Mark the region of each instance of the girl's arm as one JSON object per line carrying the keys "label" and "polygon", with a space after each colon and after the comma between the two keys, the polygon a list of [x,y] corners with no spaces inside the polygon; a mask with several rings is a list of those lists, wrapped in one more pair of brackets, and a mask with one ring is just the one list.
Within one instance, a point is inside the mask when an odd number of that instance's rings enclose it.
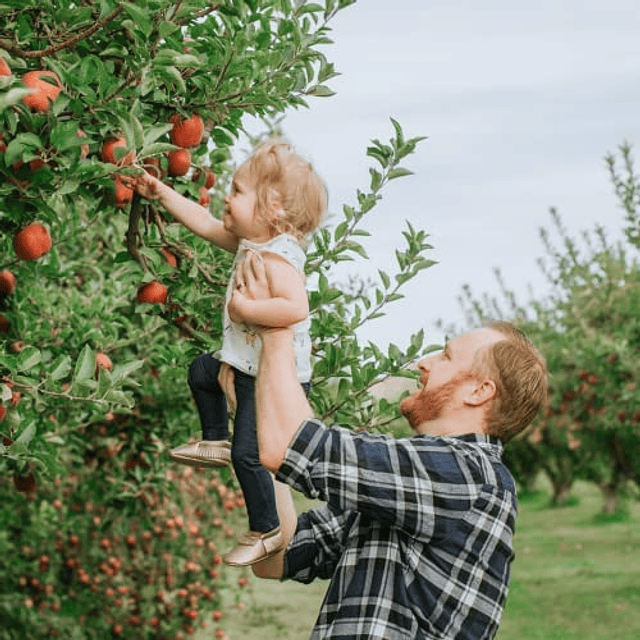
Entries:
{"label": "girl's arm", "polygon": [[233,234],[225,230],[223,223],[214,217],[209,210],[195,202],[181,195],[173,189],[156,178],[145,172],[138,176],[134,185],[137,192],[147,199],[156,201],[166,209],[175,219],[197,235],[230,252],[236,252],[238,245],[238,238]]}
{"label": "girl's arm", "polygon": [[[263,299],[250,299],[245,294],[242,287],[236,289],[229,304],[229,313],[233,321],[266,327],[288,327],[305,319],[309,312],[309,305],[303,276],[286,260],[275,254],[265,252],[261,254],[272,298]],[[242,277],[242,269],[237,269],[238,278]],[[251,259],[260,259],[260,256],[255,256]],[[241,284],[241,280],[235,284]]]}

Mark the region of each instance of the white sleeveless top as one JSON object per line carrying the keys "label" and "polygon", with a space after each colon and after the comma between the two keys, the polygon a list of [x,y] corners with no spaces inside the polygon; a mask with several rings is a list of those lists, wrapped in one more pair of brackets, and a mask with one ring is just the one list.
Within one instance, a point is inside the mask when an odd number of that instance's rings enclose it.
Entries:
{"label": "white sleeveless top", "polygon": [[[222,347],[215,355],[220,361],[225,362],[245,373],[254,377],[257,375],[261,343],[260,337],[253,327],[233,322],[229,317],[228,305],[235,288],[235,277],[237,269],[250,251],[259,253],[270,252],[281,256],[291,264],[304,276],[305,253],[296,238],[287,234],[282,234],[267,242],[259,244],[241,238],[237,251],[227,289],[223,317],[223,336]],[[298,378],[302,384],[311,380],[311,360],[310,319],[308,315],[304,320],[294,325],[294,340]]]}

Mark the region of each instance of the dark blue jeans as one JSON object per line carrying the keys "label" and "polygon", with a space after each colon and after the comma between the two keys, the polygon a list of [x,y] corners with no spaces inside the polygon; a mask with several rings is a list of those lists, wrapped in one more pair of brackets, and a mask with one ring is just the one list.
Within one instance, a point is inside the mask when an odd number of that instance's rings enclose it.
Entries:
{"label": "dark blue jeans", "polygon": [[[279,526],[273,483],[270,474],[260,463],[257,436],[255,402],[255,378],[233,368],[237,406],[234,422],[231,452],[233,466],[244,495],[249,521],[250,531],[267,532]],[[229,437],[227,404],[223,391],[218,382],[218,375],[221,363],[208,352],[200,356],[190,365],[188,382],[197,407],[201,423],[203,440],[225,440]],[[302,385],[305,393],[309,393],[309,383]]]}

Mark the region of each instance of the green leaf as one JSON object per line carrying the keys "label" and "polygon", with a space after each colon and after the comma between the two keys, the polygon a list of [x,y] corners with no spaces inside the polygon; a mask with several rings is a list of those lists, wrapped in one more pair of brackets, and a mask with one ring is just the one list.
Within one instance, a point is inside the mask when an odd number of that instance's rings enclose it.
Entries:
{"label": "green leaf", "polygon": [[80,181],[72,178],[66,180],[56,192],[59,195],[65,195],[76,192],[80,184]]}
{"label": "green leaf", "polygon": [[60,380],[68,376],[71,371],[72,367],[71,360],[70,356],[65,354],[58,357],[54,363],[52,368],[49,373],[49,377],[53,380]]}
{"label": "green leaf", "polygon": [[383,167],[387,167],[393,157],[393,150],[390,146],[382,145],[378,140],[373,140],[371,146],[367,148],[367,156],[372,157],[380,162]]}
{"label": "green leaf", "polygon": [[10,387],[4,384],[3,383],[0,387],[0,402],[7,402],[11,400],[12,399],[12,395],[13,393]]}
{"label": "green leaf", "polygon": [[396,143],[398,149],[404,145],[404,137],[402,129],[400,124],[394,119],[390,118],[391,121],[396,133]]}
{"label": "green leaf", "polygon": [[36,425],[34,421],[31,421],[16,440],[14,444],[19,444],[24,446],[28,445],[36,434]]}
{"label": "green leaf", "polygon": [[29,152],[33,155],[37,149],[39,149],[43,147],[41,139],[37,135],[30,133],[21,133],[16,136],[7,146],[5,153],[5,161],[7,165],[10,165],[17,161],[22,160],[24,154]]}
{"label": "green leaf", "polygon": [[36,347],[26,347],[19,355],[17,361],[19,371],[25,372],[31,369],[42,361],[42,353]]}
{"label": "green leaf", "polygon": [[120,127],[126,140],[126,149],[121,147],[115,148],[114,153],[117,160],[121,159],[128,153],[128,149],[135,148],[135,133],[131,121],[119,116]]}
{"label": "green leaf", "polygon": [[131,395],[119,390],[112,389],[106,394],[105,399],[116,404],[125,406],[130,408],[134,406],[135,403]]}
{"label": "green leaf", "polygon": [[114,385],[118,384],[132,373],[140,369],[144,364],[144,360],[135,360],[130,362],[115,365],[110,375]]}
{"label": "green leaf", "polygon": [[85,345],[77,360],[73,376],[73,382],[84,382],[93,378],[95,370],[95,354],[89,345]]}
{"label": "green leaf", "polygon": [[131,127],[133,132],[134,144],[136,148],[140,148],[144,143],[144,132],[143,127],[141,123],[137,117],[131,112],[130,117]]}
{"label": "green leaf", "polygon": [[344,402],[348,397],[351,390],[351,384],[348,378],[341,378],[338,387],[337,402],[340,403]]}
{"label": "green leaf", "polygon": [[315,85],[309,89],[305,93],[305,95],[319,97],[330,97],[335,95],[335,91],[334,91],[325,85]]}
{"label": "green leaf", "polygon": [[407,169],[399,167],[395,169],[390,170],[388,174],[388,180],[392,180],[396,178],[412,175],[415,173]]}
{"label": "green leaf", "polygon": [[340,240],[346,236],[348,228],[348,224],[346,220],[337,225],[334,231],[334,241],[338,242]]}
{"label": "green leaf", "polygon": [[370,187],[373,192],[379,190],[382,183],[382,176],[380,172],[372,168],[369,169],[371,178]]}
{"label": "green leaf", "polygon": [[183,78],[179,70],[175,66],[171,65],[168,65],[162,68],[162,74],[170,81],[175,82],[181,92],[185,93],[187,89]]}
{"label": "green leaf", "polygon": [[140,158],[142,159],[153,156],[160,155],[172,150],[176,149],[176,146],[168,142],[156,142],[144,147],[140,150]]}
{"label": "green leaf", "polygon": [[160,23],[158,31],[160,35],[163,39],[170,35],[180,28],[179,26],[172,22],[168,21],[165,21]]}
{"label": "green leaf", "polygon": [[149,11],[145,8],[136,6],[134,3],[124,3],[124,7],[126,12],[134,21],[138,27],[142,26],[146,26],[149,22]]}
{"label": "green leaf", "polygon": [[164,124],[162,125],[155,125],[148,128],[144,131],[144,141],[142,146],[144,148],[154,143],[161,137],[166,134],[172,129],[173,125],[171,124]]}

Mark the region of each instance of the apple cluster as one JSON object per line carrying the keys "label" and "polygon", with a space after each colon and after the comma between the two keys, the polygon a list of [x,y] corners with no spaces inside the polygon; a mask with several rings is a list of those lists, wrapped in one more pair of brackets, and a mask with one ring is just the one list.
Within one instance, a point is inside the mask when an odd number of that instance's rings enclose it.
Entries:
{"label": "apple cluster", "polygon": [[[196,112],[186,118],[176,112],[170,119],[172,126],[169,135],[170,142],[178,148],[165,154],[165,158],[153,157],[144,159],[144,169],[158,178],[186,176],[192,167],[191,149],[200,145],[205,137],[205,127],[203,119]],[[33,112],[42,114],[47,112],[63,90],[63,84],[55,72],[46,70],[35,70],[25,73],[21,78],[21,82],[32,91],[22,99],[22,103]],[[13,243],[15,252],[20,260],[33,261],[41,258],[51,250],[53,243],[49,230],[44,224],[34,222],[16,232]],[[136,160],[136,150],[129,148],[124,136],[118,135],[104,140],[98,156],[102,162],[122,166],[131,166]],[[138,289],[136,299],[140,304],[167,304],[168,291],[165,285],[155,280],[142,284]],[[208,167],[195,169],[192,173],[192,180],[199,183],[199,205],[207,207],[210,203],[210,190],[216,185],[217,175]],[[119,174],[115,174],[113,180],[113,204],[119,210],[132,203],[133,190],[127,186]],[[15,289],[17,280],[15,274],[5,269],[0,275],[0,295],[10,295]],[[28,166],[31,172],[37,171],[44,166],[55,167],[55,162],[43,152],[41,157],[29,161]],[[0,76],[13,76],[12,71],[5,59],[0,56]],[[177,258],[167,249],[162,250],[168,265],[177,267]],[[9,333],[10,328],[8,319],[0,315],[0,333]],[[0,132],[0,153],[5,153],[8,143]],[[82,144],[81,149],[81,159],[89,156],[89,145]],[[19,171],[25,163],[18,161],[12,165],[14,172]],[[75,134],[80,137],[87,137],[79,128]],[[18,185],[22,184],[17,177],[10,179]],[[48,155],[55,155],[55,151]]]}

